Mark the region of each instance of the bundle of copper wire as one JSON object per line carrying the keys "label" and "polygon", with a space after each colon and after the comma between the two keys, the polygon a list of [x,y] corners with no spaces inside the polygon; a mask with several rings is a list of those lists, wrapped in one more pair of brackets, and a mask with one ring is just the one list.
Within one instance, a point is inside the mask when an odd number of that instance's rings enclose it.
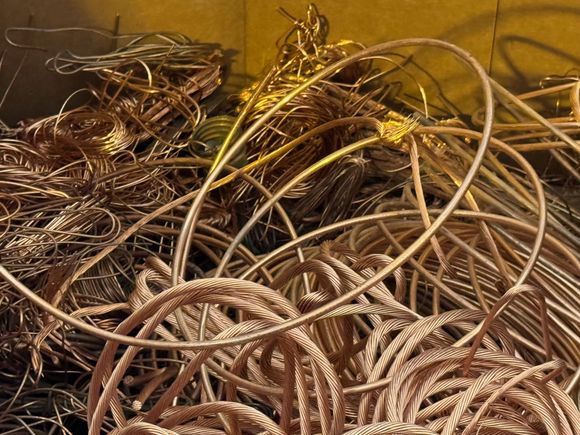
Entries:
{"label": "bundle of copper wire", "polygon": [[[327,42],[327,25],[312,5],[303,20],[291,17],[292,27],[282,40],[274,65],[257,81],[224,102],[218,99],[224,64],[220,50],[174,34],[131,35],[127,44],[107,55],[84,57],[65,51],[46,63],[58,73],[95,72],[102,84],[90,86],[88,103],[5,130],[0,141],[1,245],[0,324],[0,427],[2,433],[231,434],[580,434],[579,389],[580,371],[578,205],[568,193],[577,185],[578,79],[545,80],[540,89],[517,97],[493,80],[469,53],[449,43],[430,39],[399,40],[368,47],[351,41]],[[389,76],[401,68],[399,50],[411,47],[443,50],[470,67],[479,82],[485,105],[467,123],[453,115],[433,117],[424,93],[423,109],[402,102]],[[530,99],[570,91],[569,105],[539,112],[528,104]],[[530,152],[548,152],[566,175],[549,167],[535,170]]]}

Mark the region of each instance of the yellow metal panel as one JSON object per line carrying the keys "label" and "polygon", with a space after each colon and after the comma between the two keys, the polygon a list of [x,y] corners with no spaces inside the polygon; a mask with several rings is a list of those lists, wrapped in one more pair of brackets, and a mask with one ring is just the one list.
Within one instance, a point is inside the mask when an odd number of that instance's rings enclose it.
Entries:
{"label": "yellow metal panel", "polygon": [[[477,59],[508,87],[520,89],[536,85],[539,79],[550,74],[565,74],[580,64],[580,6],[566,0],[485,0],[479,1],[457,0],[318,0],[319,11],[330,20],[330,41],[341,38],[357,40],[369,45],[390,40],[411,37],[430,37],[448,40],[472,52]],[[224,48],[235,52],[233,70],[236,76],[244,74],[256,75],[272,61],[276,52],[275,43],[291,23],[276,11],[279,5],[296,17],[304,16],[309,0],[168,0],[160,2],[140,0],[1,0],[0,27],[27,25],[30,13],[34,14],[32,25],[37,27],[90,26],[113,29],[116,13],[120,15],[120,32],[177,31],[201,41],[221,43]],[[1,117],[12,123],[22,117],[54,113],[70,93],[84,84],[88,76],[60,77],[44,70],[43,61],[57,49],[69,49],[92,54],[109,50],[110,42],[93,35],[29,35],[20,41],[48,47],[48,52],[30,51],[15,86],[0,113]],[[472,75],[447,55],[433,49],[420,49],[415,54],[416,60],[439,81],[444,93],[463,111],[468,112],[478,106],[478,86]],[[0,72],[0,90],[7,86],[22,56],[22,52],[10,48]],[[425,74],[413,71],[427,92],[430,101],[440,106],[436,89]],[[417,86],[399,74],[409,92],[417,96]]]}
{"label": "yellow metal panel", "polygon": [[548,75],[580,74],[580,2],[565,0],[539,1],[535,0],[501,0],[493,56],[492,74],[508,88],[523,90],[537,86],[539,81]]}

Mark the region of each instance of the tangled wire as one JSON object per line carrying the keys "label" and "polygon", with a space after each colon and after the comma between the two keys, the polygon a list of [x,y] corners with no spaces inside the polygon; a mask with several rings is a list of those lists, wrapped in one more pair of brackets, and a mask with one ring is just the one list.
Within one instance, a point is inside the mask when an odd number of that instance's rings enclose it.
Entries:
{"label": "tangled wire", "polygon": [[[223,80],[223,57],[219,49],[173,34],[130,35],[127,44],[104,56],[81,56],[65,51],[46,63],[58,73],[95,72],[101,83],[90,87],[88,103],[47,118],[23,121],[0,138],[1,254],[0,276],[0,427],[2,433],[177,434],[504,434],[580,434],[579,389],[580,371],[578,207],[567,192],[578,184],[577,162],[580,107],[578,79],[547,79],[540,89],[517,97],[492,80],[469,53],[449,43],[430,39],[406,39],[367,47],[351,41],[326,42],[327,24],[312,5],[303,21],[289,16],[293,26],[281,41],[278,57],[260,80],[225,101],[214,99]],[[423,87],[423,109],[400,103],[388,79],[399,70],[411,76],[400,49],[422,47],[446,51],[471,68],[479,81],[485,105],[466,122],[455,117],[433,118]],[[538,113],[526,100],[569,91],[569,106]],[[536,171],[528,156],[543,151],[567,172]]]}

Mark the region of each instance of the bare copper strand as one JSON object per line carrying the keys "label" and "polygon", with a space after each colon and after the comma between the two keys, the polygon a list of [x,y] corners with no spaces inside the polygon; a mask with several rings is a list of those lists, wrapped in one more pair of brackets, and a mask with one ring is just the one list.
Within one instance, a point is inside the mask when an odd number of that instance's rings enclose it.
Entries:
{"label": "bare copper strand", "polygon": [[[576,198],[580,97],[579,78],[550,76],[537,89],[516,96],[492,80],[470,53],[448,42],[420,38],[385,42],[371,47],[350,40],[328,41],[328,22],[312,5],[301,19],[282,9],[291,26],[278,42],[278,54],[263,74],[240,92],[223,98],[224,56],[219,47],[172,33],[118,35],[92,29],[9,29],[5,35],[11,46],[34,49],[19,42],[24,33],[83,35],[87,32],[110,39],[119,47],[92,57],[63,50],[45,64],[59,74],[93,73],[95,82],[67,98],[58,114],[0,129],[0,432],[4,434],[105,434],[212,435],[273,434],[580,435],[579,214]],[[450,54],[474,73],[482,95],[467,95],[485,103],[468,121],[410,49]],[[558,165],[534,166],[532,152],[543,152]],[[72,105],[80,95],[89,96],[81,106]],[[549,97],[556,105],[530,103]]]}

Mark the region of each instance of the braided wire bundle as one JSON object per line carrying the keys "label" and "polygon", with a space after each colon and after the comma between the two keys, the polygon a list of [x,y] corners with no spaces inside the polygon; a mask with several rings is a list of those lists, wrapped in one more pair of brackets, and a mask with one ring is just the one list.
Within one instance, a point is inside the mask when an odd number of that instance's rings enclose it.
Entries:
{"label": "braided wire bundle", "polygon": [[[538,165],[546,185],[546,196],[550,206],[550,213],[558,223],[554,228],[562,233],[572,245],[578,247],[578,210],[577,192],[580,175],[578,171],[578,153],[580,149],[577,144],[580,115],[580,86],[576,77],[557,77],[548,77],[540,83],[540,88],[515,96],[504,90],[507,102],[505,106],[506,112],[501,123],[496,124],[496,136],[516,150],[527,156]],[[473,120],[477,123],[480,114],[476,113]],[[537,111],[538,107],[542,108],[542,114]],[[514,109],[520,108],[520,113]]]}
{"label": "braided wire bundle", "polygon": [[[307,87],[268,118],[268,122],[255,132],[240,152],[247,163],[257,164],[247,172],[268,189],[274,191],[289,181],[303,170],[333,152],[365,136],[364,130],[386,115],[389,109],[378,102],[387,94],[387,86],[382,80],[387,72],[373,68],[372,59],[353,63],[328,79],[320,80]],[[362,44],[351,41],[326,42],[328,26],[312,4],[304,20],[297,19],[282,11],[294,23],[289,32],[282,38],[278,56],[273,66],[264,72],[260,80],[251,85],[234,98],[236,120],[215,158],[219,162],[238,133],[249,127],[280,102],[287,100],[287,94],[327,66],[347,57],[352,52],[365,48]],[[285,194],[283,202],[289,210],[291,217],[296,226],[329,223],[344,216],[343,211],[358,193],[368,173],[368,160],[360,150],[328,166],[314,178],[304,181]],[[288,239],[279,220],[267,216],[252,236],[257,249],[267,250],[280,241]],[[229,202],[237,209],[242,219],[246,219],[259,207],[261,199],[247,184],[236,188]],[[334,203],[329,203],[330,191],[341,191],[343,196]],[[274,152],[277,156],[264,165],[259,162]],[[263,226],[277,228],[275,232],[261,230]]]}
{"label": "braided wire bundle", "polygon": [[[99,100],[99,111],[113,112],[108,116],[116,116],[122,120],[125,128],[141,139],[155,138],[162,145],[180,148],[187,146],[198,124],[205,116],[205,110],[200,105],[201,101],[213,94],[222,82],[223,70],[223,54],[216,45],[197,43],[181,34],[169,33],[150,33],[146,34],[123,35],[122,39],[130,39],[123,46],[105,55],[81,56],[68,51],[62,52],[47,61],[48,67],[62,74],[71,74],[83,71],[96,73],[103,83],[100,88],[91,87],[91,92]],[[150,152],[158,151],[153,147]]]}
{"label": "braided wire bundle", "polygon": [[[576,433],[580,416],[571,398],[562,391],[572,376],[559,358],[534,366],[517,356],[518,345],[502,321],[486,322],[486,313],[476,309],[457,309],[423,318],[398,301],[408,284],[402,271],[397,271],[393,294],[383,282],[349,304],[343,305],[322,316],[309,328],[301,327],[228,348],[207,349],[197,353],[182,351],[188,358],[183,369],[170,365],[136,374],[126,372],[141,351],[139,347],[129,347],[120,360],[114,358],[119,345],[108,341],[95,369],[88,399],[92,431],[99,433],[106,409],[110,409],[118,428],[111,433],[222,433],[243,431],[277,433],[390,433],[452,433],[458,426],[493,433],[500,427],[513,433]],[[325,243],[306,261],[280,270],[269,288],[243,279],[217,278],[188,281],[156,294],[152,288],[169,285],[169,267],[156,259],[149,260],[132,297],[135,310],[116,332],[124,333],[141,324],[137,337],[146,338],[154,331],[164,339],[175,340],[168,326],[179,327],[173,310],[187,306],[187,324],[194,326],[200,314],[193,302],[213,304],[207,337],[216,340],[282,323],[285,317],[294,318],[326,303],[373,275],[372,268],[393,260],[384,254],[359,255],[340,243]],[[312,272],[312,292],[292,301],[276,290],[305,271]],[[216,388],[216,398],[206,403],[191,402],[199,393],[199,370],[204,361],[220,387]],[[479,323],[485,325],[472,348],[454,345],[459,337],[472,333]],[[236,309],[237,323],[214,307]],[[131,410],[127,405],[127,386],[136,388]],[[536,291],[532,286],[522,286],[505,295]],[[493,312],[506,303],[506,298],[493,306]],[[150,397],[156,388],[158,396]],[[342,261],[336,255],[348,258]]]}
{"label": "braided wire bundle", "polygon": [[[202,102],[220,82],[221,56],[209,48],[170,34],[141,35],[109,55],[83,58],[64,52],[49,62],[58,72],[97,71],[104,86],[92,88],[93,102],[53,117],[24,123],[1,141],[2,230],[0,380],[9,387],[0,393],[0,428],[6,433],[169,434],[533,434],[579,434],[580,331],[578,324],[578,212],[557,196],[531,165],[519,141],[556,136],[567,143],[559,120],[534,117],[543,127],[495,122],[493,96],[515,120],[532,115],[531,108],[492,80],[470,54],[448,42],[426,39],[392,41],[367,48],[354,42],[326,43],[326,23],[311,6],[305,20],[296,20],[281,46],[277,62],[261,81],[234,98],[239,110],[207,118]],[[486,102],[471,126],[454,119],[435,119],[424,110],[398,104],[385,97],[397,50],[409,47],[437,48],[451,53],[476,73]],[[574,145],[555,144],[558,157],[573,162]],[[509,136],[515,130],[531,137]]]}
{"label": "braided wire bundle", "polygon": [[[152,255],[168,255],[172,252],[171,229],[183,217],[179,210],[171,210],[155,222],[154,230],[144,227],[80,280],[70,283],[71,279],[85,262],[146,215],[199,185],[198,164],[192,156],[170,163],[177,149],[188,144],[187,138],[205,116],[202,100],[210,96],[221,82],[221,56],[215,47],[170,39],[156,46],[142,43],[145,34],[113,55],[92,59],[90,68],[103,74],[102,88],[92,90],[95,97],[86,105],[42,119],[22,122],[17,128],[6,131],[0,142],[0,181],[3,215],[0,224],[3,265],[49,303],[75,315],[88,315],[97,327],[112,331],[122,319],[116,311],[102,307],[125,303],[136,274],[136,259]],[[63,374],[72,383],[92,369],[103,343],[88,335],[69,330],[14,292],[8,283],[1,282],[1,318],[0,353],[12,379],[19,373],[26,379],[21,389],[2,398],[4,417],[15,419],[3,427],[2,433],[24,429],[45,431],[53,418],[57,429],[66,428],[61,418],[73,416],[83,407],[82,381],[79,388],[70,386],[54,388],[54,404],[33,412],[35,402],[27,403],[40,377],[48,384],[61,382]],[[204,221],[220,224],[216,214],[228,215],[218,205],[208,205]],[[143,81],[139,73],[155,71],[154,81]],[[68,73],[58,62],[66,62],[57,56],[58,71]],[[147,121],[146,129],[134,123]],[[141,70],[130,68],[128,64],[138,64]],[[25,415],[37,416],[32,423]],[[114,89],[112,99],[106,96]]]}
{"label": "braided wire bundle", "polygon": [[[90,430],[98,434],[108,410],[115,420],[118,433],[346,433],[454,433],[459,427],[485,433],[507,432],[518,433],[578,433],[579,412],[566,392],[576,388],[578,354],[576,325],[570,323],[574,315],[559,297],[547,304],[544,294],[526,280],[544,286],[548,277],[538,274],[530,278],[540,260],[576,274],[578,261],[573,251],[553,237],[550,241],[576,264],[564,266],[548,253],[541,257],[548,220],[542,184],[528,162],[498,139],[489,145],[513,158],[527,176],[527,187],[490,153],[480,169],[492,122],[488,117],[483,133],[446,126],[421,126],[418,116],[397,122],[377,122],[375,133],[335,152],[300,173],[271,194],[238,233],[210,278],[180,281],[178,266],[154,266],[143,273],[155,278],[158,293],[137,309],[116,331],[123,336],[141,324],[137,339],[147,339],[155,332],[166,340],[163,348],[195,350],[181,368],[165,368],[158,377],[137,375],[148,380],[130,411],[120,395],[119,384],[134,385],[135,376],[126,372],[146,344],[126,337],[124,343],[132,344],[118,361],[114,357],[119,345],[109,340],[96,367],[89,395]],[[403,191],[409,201],[378,203],[379,215],[365,215],[321,227],[263,255],[257,264],[243,265],[237,279],[221,277],[234,253],[257,222],[276,205],[281,214],[280,199],[305,179],[350,152],[373,146],[391,147],[408,152],[413,172]],[[337,247],[352,265],[333,257],[330,245],[308,247],[274,269],[264,267],[301,243],[341,230],[357,221],[373,223],[376,233],[364,238],[362,229],[344,234],[371,252],[360,256],[355,249]],[[228,151],[223,161],[232,156],[275,113],[273,109],[253,124]],[[504,327],[496,317],[512,306],[525,311],[530,322],[509,320]],[[406,262],[423,277],[412,284],[413,294],[406,295],[406,272],[400,267]],[[422,292],[436,302],[423,318],[416,306]],[[502,226],[517,226],[528,246],[505,236]],[[480,141],[480,149],[471,151],[453,139],[454,135]],[[559,281],[557,295],[574,301],[576,289]],[[446,209],[427,208],[424,192],[427,188]],[[477,221],[471,225],[459,220],[460,237],[454,235],[453,215]],[[167,332],[170,324],[178,328],[188,342],[179,342]],[[209,190],[217,176],[220,164],[204,181]],[[468,254],[464,258],[443,248],[448,243]],[[183,241],[195,236],[189,226],[182,229]],[[143,402],[155,388],[161,394],[147,404]],[[188,251],[178,243],[174,262]],[[392,274],[395,279],[393,292],[383,280]],[[203,204],[202,187],[191,209]],[[425,280],[437,287],[442,296],[438,299]],[[467,227],[471,233],[470,243],[463,243]],[[383,255],[384,249],[398,250],[393,256]],[[199,394],[202,403],[189,402]],[[507,201],[496,200],[503,194]]]}

